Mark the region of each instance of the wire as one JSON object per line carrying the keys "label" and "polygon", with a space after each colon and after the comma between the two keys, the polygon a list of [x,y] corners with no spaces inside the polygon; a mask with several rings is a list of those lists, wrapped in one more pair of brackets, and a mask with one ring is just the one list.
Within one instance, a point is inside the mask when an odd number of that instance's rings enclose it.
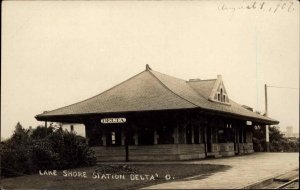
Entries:
{"label": "wire", "polygon": [[287,87],[275,86],[268,86],[267,84],[267,87],[280,88],[293,89],[300,89],[298,88],[291,87]]}

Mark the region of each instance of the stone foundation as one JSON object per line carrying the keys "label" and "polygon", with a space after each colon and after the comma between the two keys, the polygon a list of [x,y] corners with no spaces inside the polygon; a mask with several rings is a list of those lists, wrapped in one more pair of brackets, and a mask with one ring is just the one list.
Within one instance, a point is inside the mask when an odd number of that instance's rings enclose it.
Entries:
{"label": "stone foundation", "polygon": [[[140,145],[132,146],[134,145],[128,146],[129,158],[130,161],[148,161],[171,160],[185,160],[205,158],[204,144],[166,144],[164,145],[150,145],[144,146]],[[100,146],[91,148],[96,152],[97,161],[125,161],[126,157],[126,153],[125,146],[111,147],[106,147]]]}
{"label": "stone foundation", "polygon": [[253,147],[253,143],[245,143],[243,144],[244,148],[244,153],[246,154],[253,153],[254,152]]}
{"label": "stone foundation", "polygon": [[211,157],[216,158],[222,157],[222,155],[220,155],[220,145],[218,144],[212,144],[211,150],[212,151],[207,153],[207,157]]}
{"label": "stone foundation", "polygon": [[235,155],[234,148],[234,143],[221,143],[219,144],[220,148],[220,155],[225,156],[231,156]]}
{"label": "stone foundation", "polygon": [[[198,159],[205,158],[204,144],[160,144],[158,145],[132,145],[128,146],[129,157],[129,161],[156,161],[179,160],[185,160]],[[102,146],[92,147],[92,150],[94,150],[98,161],[126,161],[126,153],[125,146],[108,147]],[[235,155],[234,148],[234,143],[220,143],[218,144],[212,144],[212,152],[207,153],[207,156],[216,158],[221,157],[231,156]],[[246,154],[253,153],[253,143],[239,143],[240,154]]]}

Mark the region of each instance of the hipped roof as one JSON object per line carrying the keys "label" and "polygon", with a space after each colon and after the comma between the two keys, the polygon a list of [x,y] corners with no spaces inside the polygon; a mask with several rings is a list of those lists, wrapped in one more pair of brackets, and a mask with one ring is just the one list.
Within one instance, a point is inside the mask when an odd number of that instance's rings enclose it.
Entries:
{"label": "hipped roof", "polygon": [[210,80],[187,81],[157,72],[147,67],[146,70],[119,84],[93,97],[77,103],[51,111],[45,112],[36,116],[36,119],[41,121],[50,120],[58,116],[65,116],[93,114],[118,113],[127,112],[153,111],[160,110],[194,109],[201,109],[210,112],[217,112],[223,114],[239,117],[249,120],[259,121],[268,124],[275,124],[280,123],[275,120],[258,114],[246,109],[237,103],[229,99],[229,105],[227,105],[209,100],[209,96],[217,80],[216,79]]}

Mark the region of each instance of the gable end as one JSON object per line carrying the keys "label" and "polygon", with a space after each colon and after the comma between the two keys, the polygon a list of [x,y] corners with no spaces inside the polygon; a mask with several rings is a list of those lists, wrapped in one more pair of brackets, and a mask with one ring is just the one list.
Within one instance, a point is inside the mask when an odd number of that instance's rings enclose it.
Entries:
{"label": "gable end", "polygon": [[226,105],[230,105],[230,103],[228,95],[224,85],[222,79],[221,75],[218,75],[217,79],[212,90],[208,99],[211,101],[224,104]]}

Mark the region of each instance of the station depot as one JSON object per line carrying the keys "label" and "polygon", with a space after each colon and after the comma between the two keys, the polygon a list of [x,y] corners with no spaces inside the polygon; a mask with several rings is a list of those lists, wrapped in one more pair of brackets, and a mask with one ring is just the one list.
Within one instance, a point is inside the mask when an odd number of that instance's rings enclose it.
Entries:
{"label": "station depot", "polygon": [[209,157],[221,157],[253,153],[252,133],[256,126],[264,127],[268,125],[278,124],[280,122],[256,113],[249,107],[240,105],[229,98],[227,91],[220,75],[215,79],[206,80],[194,79],[187,81],[170,76],[153,70],[147,65],[145,70],[123,82],[93,97],[77,103],[51,111],[45,112],[36,116],[37,121],[45,121],[67,123],[79,123],[85,126],[87,141],[95,152],[98,161],[119,161],[180,160],[197,159]]}

